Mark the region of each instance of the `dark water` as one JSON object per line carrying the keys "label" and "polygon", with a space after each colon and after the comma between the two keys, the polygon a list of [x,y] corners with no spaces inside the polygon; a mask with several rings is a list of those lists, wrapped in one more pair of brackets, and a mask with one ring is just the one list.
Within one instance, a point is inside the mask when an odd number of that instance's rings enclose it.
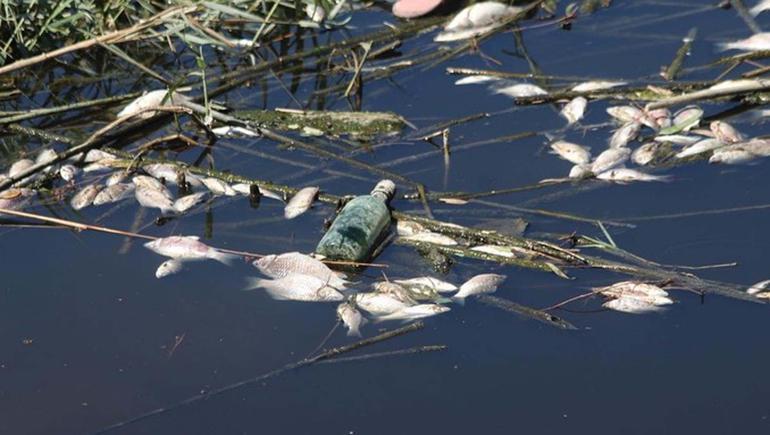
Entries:
{"label": "dark water", "polygon": [[[577,312],[558,312],[580,328],[567,333],[473,302],[426,321],[425,329],[366,350],[373,352],[426,344],[447,344],[444,352],[309,367],[287,373],[111,432],[117,434],[211,434],[574,433],[578,434],[655,433],[767,433],[770,429],[768,319],[766,306],[675,291],[676,305],[662,314],[638,316],[596,311],[596,302],[572,305]],[[135,243],[125,255],[118,252],[125,240],[117,236],[52,229],[3,229],[0,239],[0,434],[84,434],[204,391],[264,373],[305,356],[318,345],[335,321],[334,306],[274,301],[262,292],[241,292],[245,277],[256,273],[249,265],[198,264],[175,276],[157,281],[153,272],[162,259]],[[503,63],[498,66],[469,54],[420,72],[409,71],[365,86],[363,109],[396,111],[420,127],[480,112],[498,113],[492,117],[452,128],[451,139],[458,148],[446,169],[440,153],[388,168],[425,184],[431,190],[479,191],[530,184],[543,178],[565,176],[571,165],[543,152],[544,136],[461,149],[460,145],[525,131],[553,131],[565,124],[551,105],[513,109],[509,97],[489,95],[482,85],[454,86],[446,65],[528,72],[526,60],[509,55],[515,48],[512,34],[504,33],[481,45],[483,53]],[[623,2],[577,21],[569,33],[547,25],[526,30],[523,37],[530,56],[546,74],[631,79],[652,78],[669,62],[690,27],[700,31],[686,66],[704,65],[717,57],[713,43],[750,35],[734,11],[717,9],[688,14],[709,2],[639,2]],[[669,170],[674,182],[617,186],[561,187],[489,198],[492,202],[562,211],[598,219],[625,219],[769,204],[770,161],[752,165],[717,166],[698,163]],[[612,228],[613,237],[620,247],[660,263],[692,265],[738,262],[736,267],[697,271],[701,277],[748,285],[767,278],[768,211],[759,210],[637,220],[637,228]],[[214,152],[218,168],[298,186],[314,183],[334,194],[365,193],[377,179],[372,175],[298,151],[280,150],[269,141],[230,140]],[[312,250],[332,209],[321,205],[293,221],[284,221],[280,204],[266,200],[255,210],[242,201],[224,200],[213,211],[212,245],[263,253]],[[571,271],[573,282],[535,271],[459,259],[446,278],[458,282],[483,271],[509,275],[498,295],[538,308],[624,277],[600,271]],[[436,218],[471,226],[485,220],[520,217],[511,211],[480,205],[456,207],[435,203]],[[412,249],[393,245],[376,260],[389,265],[390,276],[412,276],[428,272],[427,266]],[[579,232],[600,238],[601,232],[595,225],[526,214],[530,234]],[[356,158],[381,166],[395,159],[435,150],[423,141],[399,141]],[[199,213],[156,228],[148,211],[142,232],[155,235],[204,234],[207,216]],[[105,207],[65,213],[69,218],[129,229],[137,209],[129,203],[101,220]],[[245,146],[317,167],[308,171],[226,149],[226,144]],[[609,129],[569,132],[566,138],[602,149]],[[745,115],[728,120],[749,136],[769,134],[768,127]],[[260,98],[251,87],[232,94],[229,102],[242,108],[259,107]],[[606,101],[590,102],[585,125],[606,122]],[[429,48],[430,34],[405,44],[402,52]],[[290,105],[282,90],[273,85],[269,106]],[[714,79],[721,70],[709,69],[687,75],[687,80]],[[417,203],[396,199],[394,208],[419,212]],[[360,23],[378,23],[384,16],[362,13]],[[364,179],[332,177],[322,171],[344,171]],[[339,329],[328,345],[351,342]],[[704,103],[707,116],[730,106]],[[367,270],[361,280],[377,279],[379,271]],[[170,356],[176,335],[185,338]],[[372,336],[378,328],[368,325],[363,332]],[[760,26],[769,27],[770,17],[759,18]],[[348,109],[341,99],[331,108]]]}

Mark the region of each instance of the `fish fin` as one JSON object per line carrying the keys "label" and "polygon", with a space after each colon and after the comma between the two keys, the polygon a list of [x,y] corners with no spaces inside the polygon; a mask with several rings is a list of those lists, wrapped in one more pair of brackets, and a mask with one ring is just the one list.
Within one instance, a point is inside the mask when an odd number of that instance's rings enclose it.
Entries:
{"label": "fish fin", "polygon": [[361,337],[361,333],[359,329],[360,328],[350,328],[349,330],[348,328],[347,335],[349,337],[353,337],[353,336],[357,337]]}
{"label": "fish fin", "polygon": [[218,251],[216,251],[209,257],[225,265],[230,266],[240,257],[238,255],[225,253]]}
{"label": "fish fin", "polygon": [[270,280],[260,278],[252,277],[247,277],[246,282],[246,286],[241,290],[245,291],[249,291],[254,290],[258,288],[264,287],[265,282]]}
{"label": "fish fin", "polygon": [[291,300],[282,293],[274,289],[269,288],[265,288],[266,291],[273,299],[278,300]]}
{"label": "fish fin", "polygon": [[455,296],[451,298],[451,301],[460,305],[463,306],[465,305],[465,297],[461,297]]}
{"label": "fish fin", "polygon": [[727,42],[723,43],[717,43],[716,46],[716,50],[722,52],[720,51],[725,51],[729,50],[734,49],[733,43]]}

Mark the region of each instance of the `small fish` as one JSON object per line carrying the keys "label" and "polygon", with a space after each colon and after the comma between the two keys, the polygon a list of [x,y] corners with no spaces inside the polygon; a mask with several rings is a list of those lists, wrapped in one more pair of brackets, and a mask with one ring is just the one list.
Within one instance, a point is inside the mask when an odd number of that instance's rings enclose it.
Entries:
{"label": "small fish", "polygon": [[200,179],[202,182],[210,192],[214,195],[219,195],[234,196],[238,194],[230,185],[223,181],[219,179],[210,177]]}
{"label": "small fish", "polygon": [[8,177],[13,178],[17,176],[31,167],[36,163],[30,159],[20,159],[12,164],[8,171]]}
{"label": "small fish", "polygon": [[583,118],[588,102],[586,98],[580,96],[573,99],[563,107],[560,113],[568,122],[568,125],[574,124]]}
{"label": "small fish", "polygon": [[422,232],[407,236],[402,236],[401,239],[417,242],[421,242],[428,243],[445,246],[454,246],[458,244],[457,241],[448,236],[442,234],[436,233],[429,231]]}
{"label": "small fish", "polygon": [[172,236],[161,238],[145,243],[144,246],[156,253],[179,261],[201,261],[209,259],[217,261],[226,265],[230,265],[238,256],[221,252],[199,241],[199,237],[195,236]]}
{"label": "small fish", "polygon": [[178,213],[184,213],[188,211],[197,205],[203,203],[208,196],[208,192],[199,192],[181,197],[174,201],[173,206],[174,210]]}
{"label": "small fish", "polygon": [[763,292],[770,286],[770,280],[763,280],[765,281],[761,281],[754,284],[745,291],[749,294],[755,294]]}
{"label": "small fish", "polygon": [[167,195],[170,199],[172,196],[168,190],[165,185],[155,178],[149,176],[143,175],[137,175],[131,178],[133,183],[136,187],[142,187],[146,188],[160,191],[168,194]]}
{"label": "small fish", "polygon": [[568,178],[573,179],[581,179],[589,177],[593,175],[589,167],[584,165],[574,165],[571,169],[569,173]]}
{"label": "small fish", "polygon": [[751,51],[755,51],[770,50],[770,32],[764,32],[762,33],[757,33],[747,38],[731,42],[721,43],[717,44],[717,48],[722,51],[730,50]]}
{"label": "small fish", "polygon": [[750,14],[754,16],[756,16],[763,12],[767,10],[770,10],[770,0],[760,0],[756,5],[749,9]]}
{"label": "small fish", "polygon": [[375,292],[371,293],[359,293],[351,297],[358,308],[367,312],[373,315],[380,316],[389,314],[408,307],[408,305],[389,294]]}
{"label": "small fish", "polygon": [[734,144],[732,147],[739,148],[761,157],[766,157],[770,156],[770,140],[766,139],[755,138],[748,141]]}
{"label": "small fish", "polygon": [[608,89],[620,86],[626,85],[628,82],[616,81],[587,81],[574,86],[571,90],[575,92],[590,92],[592,91]]}
{"label": "small fish", "polygon": [[629,122],[614,132],[609,141],[609,147],[617,149],[626,147],[628,143],[638,137],[642,126],[637,122]]}
{"label": "small fish", "polygon": [[427,229],[423,225],[413,221],[398,220],[396,224],[396,231],[399,236],[410,236],[419,233],[427,231]]}
{"label": "small fish", "polygon": [[673,127],[679,131],[688,131],[698,125],[704,113],[702,109],[696,106],[688,106],[676,112],[672,121]]}
{"label": "small fish", "polygon": [[360,327],[366,323],[366,319],[361,314],[349,301],[338,305],[336,312],[338,317],[343,323],[348,330],[347,335],[361,337]]}
{"label": "small fish", "polygon": [[726,145],[718,139],[714,138],[706,138],[687,147],[674,156],[679,159],[688,157],[721,148]]}
{"label": "small fish", "polygon": [[506,278],[506,275],[492,274],[480,274],[471,278],[461,285],[457,293],[452,298],[452,300],[462,304],[466,298],[472,295],[491,293],[495,292],[499,284],[503,282]]}
{"label": "small fish", "polygon": [[111,159],[109,160],[99,160],[101,161],[94,162],[82,167],[82,171],[86,173],[97,172],[106,172],[114,170],[110,163],[115,161]]}
{"label": "small fish", "polygon": [[[103,160],[115,160],[116,156],[107,152],[103,151],[99,149],[90,149],[83,157],[83,163],[92,163],[97,162]],[[76,161],[81,157],[77,156],[72,159]]]}
{"label": "small fish", "polygon": [[178,105],[186,103],[190,101],[187,97],[179,93],[171,92],[164,89],[147,92],[134,100],[121,110],[117,115],[119,117],[127,117],[136,116],[140,119],[149,119],[156,115],[158,111],[143,111],[146,109],[164,105]]}
{"label": "small fish", "polygon": [[637,299],[655,305],[660,306],[673,304],[673,300],[670,300],[668,292],[657,286],[639,281],[624,281],[605,287],[593,288],[594,291],[605,296],[613,298],[620,298]]}
{"label": "small fish", "polygon": [[[36,157],[35,164],[48,164],[54,161],[58,158],[58,154],[54,150],[46,148],[40,151]],[[47,171],[51,170],[50,166]]]}
{"label": "small fish", "polygon": [[497,88],[492,90],[495,94],[503,94],[514,98],[527,97],[542,95],[547,95],[547,91],[535,85],[529,84],[516,84]]}
{"label": "small fish", "polygon": [[156,271],[155,276],[159,279],[163,278],[170,275],[175,274],[179,272],[183,269],[183,262],[178,260],[173,259],[169,259],[161,264]]}
{"label": "small fish", "polygon": [[726,122],[717,120],[710,123],[710,129],[713,133],[716,139],[720,140],[722,143],[729,144],[740,142],[744,140],[743,135],[739,132],[731,125]]}
{"label": "small fish", "polygon": [[152,177],[158,180],[164,180],[166,183],[177,184],[178,174],[176,166],[170,164],[162,163],[151,164],[145,165],[141,168]]}
{"label": "small fish", "polygon": [[687,146],[699,142],[705,138],[698,136],[676,135],[659,135],[654,138],[654,141],[660,143],[664,143],[668,142],[677,145]]}
{"label": "small fish", "polygon": [[659,306],[640,299],[622,297],[605,302],[602,306],[609,309],[620,312],[634,314],[641,314],[655,312],[659,312],[663,310],[663,308]]}
{"label": "small fish", "polygon": [[302,214],[310,208],[316,197],[319,191],[319,187],[306,187],[301,189],[289,200],[284,209],[284,217],[287,219],[293,219]]}
{"label": "small fish", "polygon": [[130,196],[135,187],[133,184],[123,183],[117,183],[106,187],[100,191],[98,193],[93,200],[93,205],[102,205],[117,202]]}
{"label": "small fish", "polygon": [[504,257],[511,258],[515,257],[510,247],[501,246],[497,245],[481,245],[470,248],[470,250],[489,254]]}
{"label": "small fish", "polygon": [[557,155],[563,159],[578,165],[586,164],[590,161],[591,157],[589,148],[574,143],[563,141],[557,141],[550,144],[550,148],[552,149],[552,153]]}
{"label": "small fish", "polygon": [[444,30],[435,37],[433,41],[440,42],[446,42],[467,39],[483,34],[491,30],[504,23],[506,18],[514,16],[522,10],[521,8],[509,6],[505,4],[494,1],[483,1],[464,8],[459,12],[444,26]]}
{"label": "small fish", "polygon": [[616,167],[627,161],[632,151],[628,148],[609,148],[597,156],[590,167],[591,172],[595,174],[599,174]]}
{"label": "small fish", "polygon": [[649,126],[654,129],[662,129],[670,127],[672,125],[671,112],[666,108],[659,108],[661,109],[644,110],[645,117],[644,118],[652,121],[651,125],[645,124]]}
{"label": "small fish", "polygon": [[484,75],[470,75],[472,76],[467,76],[459,79],[453,84],[457,85],[461,85],[474,84],[487,83],[493,81],[497,81],[501,79],[492,76]]}
{"label": "small fish", "polygon": [[105,186],[110,186],[121,183],[126,179],[128,175],[126,171],[120,170],[111,174],[105,181]]}
{"label": "small fish", "polygon": [[605,110],[610,116],[620,121],[624,124],[635,122],[638,122],[645,115],[641,109],[631,106],[612,106],[614,107],[609,107]]}
{"label": "small fish", "polygon": [[0,208],[12,210],[21,210],[29,204],[30,200],[36,193],[34,190],[27,188],[10,188],[1,192],[0,193]]}
{"label": "small fish", "polygon": [[300,274],[312,276],[324,281],[334,288],[344,289],[348,282],[325,264],[317,259],[310,256],[297,252],[290,252],[277,255],[268,255],[254,261],[252,265],[265,275],[272,278],[281,278],[293,274]]}
{"label": "small fish", "polygon": [[70,201],[71,207],[75,210],[80,210],[92,204],[95,198],[103,186],[92,184],[86,186],[80,190],[74,195]]}
{"label": "small fish", "polygon": [[422,304],[418,305],[410,306],[385,315],[379,316],[376,319],[377,322],[395,320],[409,321],[429,317],[450,311],[450,308],[439,304]]}
{"label": "small fish", "polygon": [[64,164],[59,169],[59,175],[63,180],[68,182],[74,180],[79,170],[76,166],[69,164]]}
{"label": "small fish", "polygon": [[406,287],[421,286],[428,287],[440,293],[456,291],[458,287],[453,284],[431,277],[424,276],[426,277],[420,277],[401,280],[393,280],[393,282],[400,284]]}
{"label": "small fish", "polygon": [[144,186],[139,185],[135,187],[134,194],[137,201],[141,206],[148,208],[156,208],[160,210],[162,214],[166,216],[176,214],[176,210],[174,206],[174,202],[164,185],[164,190],[158,190]]}
{"label": "small fish", "polygon": [[336,289],[327,285],[327,282],[316,277],[302,274],[290,274],[281,278],[273,279],[249,278],[249,285],[246,289],[264,288],[271,297],[277,300],[288,300],[310,302],[325,302],[340,301],[344,300],[344,296]]}
{"label": "small fish", "polygon": [[632,152],[631,156],[631,160],[635,163],[641,166],[645,166],[646,165],[655,159],[656,154],[662,144],[658,142],[648,142],[638,148]]}
{"label": "small fish", "polygon": [[607,181],[610,181],[620,183],[625,183],[637,181],[649,182],[654,181],[670,181],[670,176],[663,176],[653,175],[629,168],[614,168],[598,174],[596,178]]}
{"label": "small fish", "polygon": [[377,292],[390,295],[401,302],[407,305],[415,305],[417,303],[409,293],[406,288],[394,282],[385,281],[383,282],[377,282],[372,285],[373,289]]}
{"label": "small fish", "polygon": [[246,128],[237,126],[223,126],[212,129],[212,131],[216,136],[223,137],[259,137],[260,133],[256,131]]}
{"label": "small fish", "polygon": [[749,162],[757,158],[758,156],[750,152],[740,148],[730,147],[726,147],[721,149],[716,150],[709,159],[709,163],[734,164],[741,164]]}

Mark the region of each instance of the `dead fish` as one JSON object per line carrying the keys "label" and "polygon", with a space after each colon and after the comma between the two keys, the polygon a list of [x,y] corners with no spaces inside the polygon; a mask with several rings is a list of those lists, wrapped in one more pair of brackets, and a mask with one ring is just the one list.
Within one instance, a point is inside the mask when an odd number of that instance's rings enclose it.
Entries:
{"label": "dead fish", "polygon": [[620,86],[626,85],[628,82],[616,81],[587,81],[574,86],[571,90],[575,92],[589,92],[599,90],[608,89]]}
{"label": "dead fish", "polygon": [[638,122],[644,115],[642,110],[633,106],[612,106],[614,107],[609,107],[605,110],[610,116],[620,121],[624,124],[634,122]]}
{"label": "dead fish", "polygon": [[563,159],[578,165],[586,164],[590,161],[591,157],[589,148],[573,143],[565,141],[557,141],[550,144],[550,148],[552,149],[552,153],[557,155]]}
{"label": "dead fish", "polygon": [[461,85],[474,84],[487,83],[493,81],[497,81],[501,79],[492,76],[484,75],[472,75],[470,76],[464,77],[455,81],[454,85]]}
{"label": "dead fish", "polygon": [[103,186],[92,184],[84,187],[75,194],[70,201],[71,207],[75,210],[80,210],[92,204],[95,198]]}
{"label": "dead fish", "polygon": [[173,204],[173,207],[176,212],[181,214],[186,212],[192,208],[204,202],[208,196],[208,192],[198,192],[178,198]]}
{"label": "dead fish", "polygon": [[377,282],[372,285],[373,289],[377,292],[391,295],[391,296],[407,305],[414,305],[418,302],[412,298],[406,288],[394,282],[384,281],[382,282]]}
{"label": "dead fish", "polygon": [[115,161],[113,159],[105,160],[107,159],[94,162],[82,167],[82,171],[86,173],[99,172],[104,172],[113,171],[114,167],[110,164]]}
{"label": "dead fish", "polygon": [[659,181],[663,182],[671,180],[669,176],[653,175],[629,168],[614,168],[601,173],[596,176],[598,179],[620,183],[627,183],[637,181],[649,182],[654,181]]}
{"label": "dead fish", "polygon": [[763,12],[763,11],[770,10],[770,0],[760,0],[756,5],[749,9],[750,14],[754,16],[756,16]]}
{"label": "dead fish", "polygon": [[366,323],[366,319],[361,314],[349,301],[338,305],[336,312],[338,317],[343,323],[348,330],[347,335],[361,337],[360,327]]}
{"label": "dead fish", "polygon": [[568,178],[575,179],[580,179],[589,177],[593,175],[589,167],[582,165],[574,165],[571,169],[569,173]]}
{"label": "dead fish", "polygon": [[60,167],[58,172],[60,177],[64,180],[68,182],[74,180],[74,179],[79,171],[79,169],[73,165],[69,164],[65,164]]}
{"label": "dead fish", "polygon": [[638,137],[642,125],[637,122],[629,122],[614,132],[609,141],[609,148],[624,148],[627,144]]}
{"label": "dead fish", "polygon": [[724,51],[728,50],[755,51],[770,50],[770,32],[765,32],[761,33],[757,33],[747,38],[731,42],[719,43],[717,45],[718,50]]}
{"label": "dead fish", "polygon": [[609,309],[620,312],[634,314],[641,314],[655,312],[659,312],[663,310],[663,308],[659,306],[640,299],[622,297],[605,302],[602,306]]}
{"label": "dead fish", "polygon": [[[110,153],[103,151],[99,149],[92,149],[87,152],[83,158],[83,163],[92,163],[97,162],[103,160],[115,160],[116,156]],[[73,160],[79,160],[79,157],[74,157]]]}
{"label": "dead fish", "polygon": [[173,259],[169,259],[161,264],[156,271],[155,276],[159,279],[163,278],[170,275],[175,274],[179,272],[183,269],[183,262],[178,260]]}
{"label": "dead fish", "polygon": [[169,164],[159,163],[145,165],[141,168],[152,177],[158,180],[164,180],[166,183],[177,184],[178,173],[176,166]]}
{"label": "dead fish", "polygon": [[256,131],[246,128],[237,126],[223,126],[212,129],[212,131],[216,136],[221,137],[259,137],[260,133]]}
{"label": "dead fish", "polygon": [[121,183],[126,179],[128,175],[126,171],[120,170],[110,175],[105,181],[105,186],[110,186]]}
{"label": "dead fish", "polygon": [[[58,154],[53,150],[48,148],[40,151],[37,156],[35,162],[36,165],[41,165],[39,164],[45,165],[50,163],[54,161],[58,158]],[[50,172],[52,168],[48,167],[45,171]]]}
{"label": "dead fish", "polygon": [[293,274],[300,274],[312,276],[324,281],[334,288],[344,289],[348,283],[344,278],[340,276],[321,261],[308,255],[297,252],[290,252],[277,255],[268,255],[254,261],[252,265],[265,275],[272,278],[281,278]]}
{"label": "dead fish", "polygon": [[172,236],[161,238],[145,243],[144,246],[156,253],[179,261],[200,261],[210,259],[217,261],[226,265],[230,265],[238,256],[221,252],[199,241],[199,237],[195,236]]}
{"label": "dead fish", "polygon": [[417,242],[421,242],[428,243],[445,246],[454,246],[458,244],[457,241],[450,237],[442,234],[436,233],[429,231],[422,232],[407,236],[401,236],[402,239]]}
{"label": "dead fish", "polygon": [[718,139],[714,138],[706,138],[692,145],[685,148],[674,156],[679,159],[688,157],[721,148],[726,145]]}
{"label": "dead fish", "polygon": [[100,191],[98,193],[93,200],[93,205],[102,205],[117,202],[126,198],[131,195],[135,186],[133,184],[123,183],[118,183],[106,187]]}
{"label": "dead fish", "polygon": [[36,193],[33,189],[25,188],[10,188],[1,192],[0,193],[0,208],[11,210],[20,210],[27,206],[30,200]]}
{"label": "dead fish", "polygon": [[749,162],[757,158],[758,156],[750,152],[740,148],[730,147],[725,147],[715,151],[709,159],[709,163],[734,164],[741,164]]}
{"label": "dead fish", "polygon": [[249,284],[247,290],[258,288],[264,288],[271,297],[277,300],[288,300],[310,302],[324,302],[341,301],[345,299],[342,293],[327,284],[327,282],[316,277],[302,274],[290,274],[283,277],[276,279],[249,278]]}
{"label": "dead fish", "polygon": [[501,246],[497,245],[481,245],[470,248],[470,250],[489,254],[497,256],[511,258],[515,257],[510,247]]}
{"label": "dead fish", "polygon": [[740,148],[753,154],[762,157],[766,157],[770,156],[770,140],[757,138],[755,138],[748,141],[734,144],[732,147]]}
{"label": "dead fish", "polygon": [[494,274],[480,274],[471,278],[461,285],[457,293],[452,298],[453,301],[463,304],[465,300],[468,296],[480,294],[491,293],[496,291],[499,284],[503,282],[506,278],[506,275]]}
{"label": "dead fish", "polygon": [[503,94],[511,97],[518,98],[528,97],[542,95],[547,95],[547,91],[535,85],[522,83],[524,84],[515,84],[493,89],[493,92],[497,94]]}
{"label": "dead fish", "polygon": [[[259,192],[262,197],[273,199],[284,202],[283,196],[278,193],[268,190],[261,186],[256,186],[259,188]],[[249,196],[251,193],[251,185],[246,183],[239,183],[231,185],[231,188],[236,192],[243,195]]]}
{"label": "dead fish", "polygon": [[673,126],[680,131],[688,131],[698,125],[704,113],[702,109],[696,106],[688,106],[676,112],[672,121]]}
{"label": "dead fish", "polygon": [[220,195],[233,196],[237,195],[237,191],[233,190],[231,186],[225,182],[219,179],[212,177],[201,178],[202,182],[210,192],[214,195]]}
{"label": "dead fish", "polygon": [[13,178],[30,168],[36,163],[30,159],[20,159],[12,164],[8,171],[8,177]]}
{"label": "dead fish", "polygon": [[408,307],[408,305],[389,294],[375,292],[371,293],[359,293],[351,297],[358,308],[376,316],[386,315]]}
{"label": "dead fish", "polygon": [[647,119],[651,121],[651,124],[645,124],[656,130],[670,127],[672,125],[671,112],[666,108],[658,108],[660,109],[645,110],[644,113],[645,114],[644,119]]}
{"label": "dead fish", "polygon": [[705,138],[698,136],[676,135],[659,135],[654,138],[654,141],[660,143],[664,143],[668,142],[677,145],[686,146],[691,145],[700,141]]}
{"label": "dead fish", "polygon": [[755,294],[760,293],[765,291],[770,284],[770,280],[765,280],[756,283],[749,287],[746,292],[749,294]]}
{"label": "dead fish", "polygon": [[560,113],[568,122],[568,125],[574,124],[583,118],[588,102],[586,98],[580,96],[573,99],[563,107]]}
{"label": "dead fish", "polygon": [[638,148],[632,152],[631,156],[631,160],[635,163],[641,166],[644,166],[653,161],[661,144],[657,142],[648,142]]}
{"label": "dead fish", "polygon": [[137,175],[131,178],[133,183],[136,187],[142,187],[146,188],[160,191],[164,192],[168,192],[169,199],[172,196],[164,184],[157,179],[153,177],[144,175]]}
{"label": "dead fish", "polygon": [[742,134],[738,132],[735,128],[726,122],[717,120],[710,123],[710,129],[714,134],[715,138],[726,144],[731,144],[743,141],[744,139]]}
{"label": "dead fish", "polygon": [[163,215],[172,215],[176,214],[176,210],[174,207],[174,202],[167,190],[159,190],[140,185],[136,185],[134,192],[135,198],[140,205],[147,208],[156,208],[160,210]]}
{"label": "dead fish", "polygon": [[444,30],[437,35],[433,40],[437,42],[447,42],[468,39],[485,33],[505,23],[505,19],[514,16],[522,10],[521,8],[509,6],[505,4],[494,1],[483,1],[464,8],[459,12],[444,26]]}
{"label": "dead fish", "polygon": [[457,290],[457,286],[439,279],[425,276],[426,277],[421,277],[399,280],[393,280],[393,282],[400,284],[406,287],[424,286],[441,293],[454,291]]}
{"label": "dead fish", "polygon": [[595,174],[599,174],[616,167],[626,162],[630,156],[631,152],[630,148],[609,148],[597,156],[589,168]]}
{"label": "dead fish", "polygon": [[615,298],[631,298],[641,300],[651,304],[660,306],[673,304],[673,300],[670,300],[668,292],[655,285],[637,281],[624,281],[605,287],[594,288],[594,291],[605,296]]}
{"label": "dead fish", "polygon": [[419,233],[427,231],[427,229],[423,225],[413,221],[398,220],[396,224],[396,231],[399,236],[410,236]]}
{"label": "dead fish", "polygon": [[319,187],[306,187],[301,189],[289,200],[284,209],[284,217],[287,219],[292,219],[302,214],[310,208],[319,191]]}
{"label": "dead fish", "polygon": [[140,119],[148,119],[156,115],[158,111],[144,111],[144,110],[163,105],[178,105],[190,102],[189,98],[179,93],[161,89],[147,92],[134,100],[121,110],[117,115],[119,117],[127,117],[136,116]]}
{"label": "dead fish", "polygon": [[377,322],[393,320],[398,320],[409,321],[429,317],[450,311],[450,308],[439,304],[421,304],[419,305],[409,306],[385,315],[379,316],[375,319]]}
{"label": "dead fish", "polygon": [[320,23],[323,22],[326,16],[326,12],[323,7],[318,4],[314,3],[307,3],[305,9],[305,13],[310,20],[316,23]]}

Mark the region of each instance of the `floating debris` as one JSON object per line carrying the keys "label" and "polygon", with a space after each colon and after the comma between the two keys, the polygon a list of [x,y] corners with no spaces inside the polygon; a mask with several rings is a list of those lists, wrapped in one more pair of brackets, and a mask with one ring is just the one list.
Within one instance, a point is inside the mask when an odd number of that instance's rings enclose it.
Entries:
{"label": "floating debris", "polygon": [[484,1],[467,7],[458,12],[445,26],[443,31],[433,39],[437,42],[446,42],[467,39],[486,33],[505,23],[506,19],[515,15],[521,11],[521,8],[509,6],[505,4],[493,1]]}
{"label": "floating debris", "polygon": [[319,191],[319,187],[305,187],[297,192],[289,201],[284,208],[284,217],[287,219],[293,219],[307,211],[311,206],[315,199]]}
{"label": "floating debris", "polygon": [[260,288],[264,288],[269,295],[275,299],[280,300],[288,300],[310,302],[325,302],[342,301],[344,298],[343,294],[333,287],[329,286],[327,282],[316,277],[307,275],[293,273],[277,279],[271,279],[249,278],[249,284],[245,290]]}
{"label": "floating debris", "polygon": [[349,301],[338,305],[336,312],[338,317],[343,323],[348,330],[347,335],[361,337],[360,327],[365,324],[367,320],[360,313]]}
{"label": "floating debris", "polygon": [[494,274],[481,274],[473,277],[461,285],[457,293],[452,298],[452,300],[459,303],[463,303],[466,298],[473,295],[492,293],[496,291],[498,286],[506,279],[506,275]]}
{"label": "floating debris", "polygon": [[566,141],[557,141],[550,144],[550,148],[552,149],[552,153],[557,155],[561,158],[577,165],[583,165],[589,163],[591,159],[590,148]]}
{"label": "floating debris", "polygon": [[580,96],[573,99],[563,107],[560,113],[568,122],[568,125],[574,124],[583,118],[588,102],[585,97]]}
{"label": "floating debris", "polygon": [[[145,243],[144,246],[156,253],[179,261],[191,261],[214,260],[229,266],[238,256],[221,252],[199,241],[199,236],[170,236]],[[141,187],[136,188],[141,190]]]}
{"label": "floating debris", "polygon": [[179,272],[183,269],[183,262],[175,259],[171,259],[162,263],[158,268],[155,274],[156,278],[160,279],[170,275],[175,274]]}

